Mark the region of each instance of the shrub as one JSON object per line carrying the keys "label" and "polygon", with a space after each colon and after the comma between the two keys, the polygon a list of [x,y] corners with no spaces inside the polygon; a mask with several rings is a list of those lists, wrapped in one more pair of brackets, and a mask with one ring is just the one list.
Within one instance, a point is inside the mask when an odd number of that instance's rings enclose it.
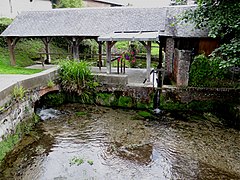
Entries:
{"label": "shrub", "polygon": [[220,60],[216,59],[209,59],[205,56],[204,55],[200,55],[196,57],[195,58],[192,64],[191,63],[189,78],[190,82],[189,83],[190,86],[201,87],[217,87],[221,85],[222,81],[224,78],[225,70],[219,68]]}
{"label": "shrub", "polygon": [[60,79],[60,83],[64,91],[71,93],[75,93],[81,97],[83,103],[84,102],[89,102],[91,96],[94,92],[95,88],[98,84],[99,83],[94,82],[94,77],[92,74],[87,62],[82,61],[80,62],[66,60],[60,62],[60,68],[59,73]]}

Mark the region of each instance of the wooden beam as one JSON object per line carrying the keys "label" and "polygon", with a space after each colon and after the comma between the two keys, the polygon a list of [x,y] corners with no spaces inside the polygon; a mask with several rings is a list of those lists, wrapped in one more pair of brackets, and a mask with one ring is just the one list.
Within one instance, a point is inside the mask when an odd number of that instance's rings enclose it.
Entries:
{"label": "wooden beam", "polygon": [[10,62],[12,66],[15,66],[16,64],[16,60],[14,50],[15,47],[17,42],[18,42],[20,38],[14,38],[8,37],[7,39],[8,49],[9,47],[10,58]]}

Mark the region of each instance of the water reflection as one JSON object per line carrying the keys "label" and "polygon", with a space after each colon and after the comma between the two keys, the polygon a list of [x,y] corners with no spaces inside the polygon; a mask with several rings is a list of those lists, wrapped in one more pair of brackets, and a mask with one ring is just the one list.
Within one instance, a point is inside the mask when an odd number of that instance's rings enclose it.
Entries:
{"label": "water reflection", "polygon": [[[46,120],[39,125],[36,132],[38,138],[28,145],[10,156],[8,160],[13,163],[8,163],[5,167],[2,175],[3,179],[38,179],[42,180],[59,179],[170,179],[240,179],[240,135],[238,131],[230,129],[204,121],[199,122],[191,121],[181,121],[169,115],[160,121],[148,122],[138,117],[135,111],[115,109],[100,107],[70,104],[59,108],[60,112],[64,111],[68,112],[50,120]],[[74,158],[82,162],[80,164],[70,162]],[[86,113],[76,113],[78,112],[88,112]],[[26,138],[23,142],[27,142]]]}

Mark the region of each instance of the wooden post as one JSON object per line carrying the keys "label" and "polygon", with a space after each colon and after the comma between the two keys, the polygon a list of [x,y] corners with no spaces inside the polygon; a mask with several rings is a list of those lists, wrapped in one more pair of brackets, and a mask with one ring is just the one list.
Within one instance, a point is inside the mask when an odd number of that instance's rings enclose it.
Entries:
{"label": "wooden post", "polygon": [[79,52],[78,39],[74,37],[72,38],[73,46],[73,59],[79,61]]}
{"label": "wooden post", "polygon": [[148,41],[147,44],[146,48],[147,50],[147,61],[146,59],[147,63],[146,61],[147,65],[147,72],[146,79],[147,77],[147,82],[150,82],[150,78],[151,66],[151,41]]}
{"label": "wooden post", "polygon": [[73,59],[78,61],[79,62],[80,61],[79,56],[79,46],[81,42],[84,38],[74,37],[72,37],[71,41],[72,47]]}
{"label": "wooden post", "polygon": [[107,74],[111,74],[111,49],[116,42],[114,41],[107,41],[106,51],[107,55],[106,53],[107,59]]}
{"label": "wooden post", "polygon": [[106,48],[107,63],[107,74],[111,74],[111,42],[109,41],[107,41],[107,48],[106,46],[107,50]]}
{"label": "wooden post", "polygon": [[15,47],[17,42],[18,42],[19,38],[14,38],[16,39],[9,37],[7,39],[8,49],[9,47],[10,58],[10,62],[12,66],[15,66],[16,65],[16,61],[15,57],[14,50]]}
{"label": "wooden post", "polygon": [[102,62],[102,46],[103,42],[98,42],[98,51],[99,57],[98,61],[99,69],[101,72]]}
{"label": "wooden post", "polygon": [[51,63],[50,48],[49,44],[51,40],[51,38],[49,37],[45,37],[47,38],[43,38],[42,40],[45,46],[46,58],[45,62],[46,64],[50,64]]}

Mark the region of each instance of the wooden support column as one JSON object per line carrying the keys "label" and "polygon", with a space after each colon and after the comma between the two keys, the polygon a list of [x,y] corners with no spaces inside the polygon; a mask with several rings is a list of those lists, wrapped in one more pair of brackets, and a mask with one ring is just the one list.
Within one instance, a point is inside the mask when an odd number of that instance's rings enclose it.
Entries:
{"label": "wooden support column", "polygon": [[8,37],[7,39],[8,49],[9,47],[10,58],[10,62],[12,66],[15,66],[16,65],[16,61],[15,56],[14,49],[16,45],[16,44],[20,38],[14,38]]}
{"label": "wooden support column", "polygon": [[78,39],[74,37],[72,38],[73,48],[73,59],[79,61],[79,45],[78,47],[79,43],[78,45]]}
{"label": "wooden support column", "polygon": [[111,74],[111,49],[116,42],[114,41],[107,41],[106,51],[107,55],[106,53],[107,59],[107,74]]}
{"label": "wooden support column", "polygon": [[151,66],[151,41],[148,41],[147,44],[145,42],[141,41],[140,41],[144,46],[145,47],[147,51],[146,60],[146,66],[147,64],[146,70],[147,68],[146,78],[147,82],[150,82],[150,78]]}
{"label": "wooden support column", "polygon": [[72,43],[72,47],[73,59],[79,61],[80,61],[79,58],[79,45],[83,39],[83,38],[76,37],[72,37],[71,41]]}
{"label": "wooden support column", "polygon": [[98,58],[99,63],[98,61],[99,69],[101,72],[102,62],[102,46],[104,42],[98,42],[98,52],[99,60]]}
{"label": "wooden support column", "polygon": [[50,48],[49,44],[51,40],[51,38],[49,37],[45,37],[47,38],[43,38],[42,40],[45,46],[46,59],[45,62],[46,64],[50,64],[51,63]]}

